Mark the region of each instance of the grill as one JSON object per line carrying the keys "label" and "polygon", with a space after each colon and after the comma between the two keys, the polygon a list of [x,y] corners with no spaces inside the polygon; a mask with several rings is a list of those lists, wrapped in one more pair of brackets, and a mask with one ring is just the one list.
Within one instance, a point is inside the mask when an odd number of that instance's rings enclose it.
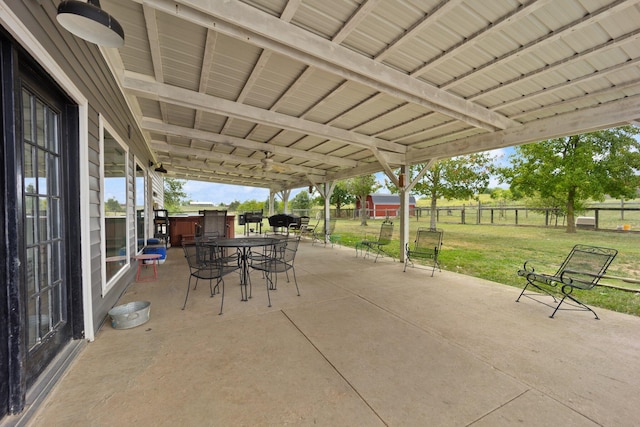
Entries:
{"label": "grill", "polygon": [[278,231],[282,232],[289,228],[291,224],[300,224],[300,218],[292,215],[284,214],[277,214],[268,218],[270,225],[274,231]]}
{"label": "grill", "polygon": [[[253,232],[255,231],[261,234],[262,230],[263,211],[250,211],[244,213],[239,216],[239,225],[244,226],[244,233],[246,236],[249,232]],[[249,227],[252,224],[257,224],[254,228]]]}

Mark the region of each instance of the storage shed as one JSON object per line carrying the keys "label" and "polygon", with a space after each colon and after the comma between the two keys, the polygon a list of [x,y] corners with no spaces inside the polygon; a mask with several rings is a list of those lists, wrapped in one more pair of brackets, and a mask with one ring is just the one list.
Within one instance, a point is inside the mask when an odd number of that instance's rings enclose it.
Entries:
{"label": "storage shed", "polygon": [[[396,194],[369,194],[366,199],[366,206],[368,217],[374,219],[392,217],[398,217],[400,208],[400,197]],[[414,196],[409,196],[409,215],[411,216],[415,215],[416,200]],[[360,202],[356,201],[356,215],[360,215]]]}

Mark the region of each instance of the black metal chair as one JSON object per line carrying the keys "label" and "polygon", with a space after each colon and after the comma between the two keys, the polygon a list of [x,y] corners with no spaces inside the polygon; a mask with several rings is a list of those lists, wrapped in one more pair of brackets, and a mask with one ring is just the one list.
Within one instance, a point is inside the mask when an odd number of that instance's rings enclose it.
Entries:
{"label": "black metal chair", "polygon": [[287,282],[290,282],[288,272],[291,269],[298,297],[300,293],[295,272],[294,263],[300,240],[300,236],[277,239],[272,246],[268,246],[263,256],[259,258],[252,258],[251,268],[263,272],[266,282],[268,301],[268,306],[271,307],[270,290],[277,290],[277,277],[278,273],[286,273]]}
{"label": "black metal chair", "polygon": [[289,225],[289,232],[294,234],[298,234],[302,235],[303,232],[309,227],[310,217],[308,216],[300,216],[297,221]]}
{"label": "black metal chair", "polygon": [[376,252],[376,257],[374,262],[377,262],[378,256],[384,254],[392,258],[394,257],[384,250],[384,247],[390,244],[391,242],[394,226],[392,221],[385,220],[381,225],[379,236],[376,240],[369,240],[365,238],[364,240],[356,244],[355,248],[356,250],[356,258],[359,250],[364,256],[368,256],[371,251]]}
{"label": "black metal chair", "polygon": [[[216,240],[225,237],[220,235],[219,231],[213,231],[209,232],[206,232],[199,236],[195,236],[195,243],[197,248],[205,253],[204,258],[207,258],[209,252],[213,246],[209,245],[211,243],[215,243]],[[239,252],[229,252],[223,248],[216,248],[219,250],[218,257],[222,262],[229,264],[229,263],[239,265]]]}
{"label": "black metal chair", "polygon": [[314,234],[318,228],[319,222],[320,224],[320,219],[317,219],[315,224],[311,226],[310,220],[309,222],[305,227],[301,229],[301,233],[300,231],[301,236],[309,237],[313,238]]}
{"label": "black metal chair", "polygon": [[405,249],[405,260],[403,272],[406,272],[407,265],[409,262],[413,266],[414,264],[414,260],[420,259],[425,260],[433,260],[432,278],[437,267],[439,271],[441,271],[438,258],[442,246],[443,230],[420,227],[417,231],[416,238],[412,247],[407,242]]}
{"label": "black metal chair", "polygon": [[[195,245],[183,245],[184,254],[189,266],[189,278],[187,291],[182,309],[185,310],[190,290],[191,279],[195,277],[196,281],[194,288],[195,291],[199,279],[207,280],[209,281],[211,297],[213,297],[217,291],[221,296],[220,315],[223,311],[224,297],[224,276],[239,269],[239,264],[227,264],[220,258],[221,250],[211,243],[198,243]],[[211,283],[216,280],[215,286]],[[220,293],[220,287],[223,289]]]}
{"label": "black metal chair", "polygon": [[[529,260],[525,262],[523,268],[518,271],[518,275],[525,278],[527,282],[516,301],[517,302],[524,296],[555,309],[550,317],[553,318],[560,307],[568,298],[571,302],[565,302],[572,308],[563,308],[563,310],[589,311],[594,314],[595,318],[599,319],[595,311],[577,299],[573,292],[575,290],[589,290],[594,288],[602,277],[617,254],[617,250],[613,249],[579,244],[575,245],[555,273],[547,274],[537,271],[533,261]],[[553,297],[553,304],[549,304],[539,298],[544,295],[536,292],[532,293],[524,293],[530,285],[546,295]]]}

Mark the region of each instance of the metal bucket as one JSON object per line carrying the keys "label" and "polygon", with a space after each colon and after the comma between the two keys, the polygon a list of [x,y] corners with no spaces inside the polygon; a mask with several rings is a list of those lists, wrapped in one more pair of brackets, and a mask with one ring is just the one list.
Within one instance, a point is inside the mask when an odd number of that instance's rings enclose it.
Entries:
{"label": "metal bucket", "polygon": [[112,319],[112,327],[116,329],[126,329],[135,327],[144,324],[149,320],[150,302],[146,301],[137,301],[117,306],[111,309],[108,313]]}

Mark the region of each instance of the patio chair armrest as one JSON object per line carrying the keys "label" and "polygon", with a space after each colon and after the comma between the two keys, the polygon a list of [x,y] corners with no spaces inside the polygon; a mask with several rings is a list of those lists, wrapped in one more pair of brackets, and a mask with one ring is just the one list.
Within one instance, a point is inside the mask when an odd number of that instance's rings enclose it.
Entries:
{"label": "patio chair armrest", "polygon": [[524,269],[519,269],[517,275],[525,278],[528,282],[533,283],[533,282],[540,283],[553,287],[555,287],[558,283],[562,284],[562,280],[561,277],[549,274],[537,273],[532,270]]}
{"label": "patio chair armrest", "polygon": [[[593,273],[574,270],[566,270],[561,273],[560,277],[562,284],[575,288],[586,290],[593,288],[602,276],[603,275]],[[588,281],[581,279],[581,277],[588,277],[592,279]]]}
{"label": "patio chair armrest", "polygon": [[[524,262],[522,269],[517,274],[524,277],[527,273],[542,274],[548,276],[550,274],[541,273],[544,271],[549,271],[556,272],[558,268],[558,265],[536,259],[529,259]],[[521,274],[522,271],[525,274]]]}

